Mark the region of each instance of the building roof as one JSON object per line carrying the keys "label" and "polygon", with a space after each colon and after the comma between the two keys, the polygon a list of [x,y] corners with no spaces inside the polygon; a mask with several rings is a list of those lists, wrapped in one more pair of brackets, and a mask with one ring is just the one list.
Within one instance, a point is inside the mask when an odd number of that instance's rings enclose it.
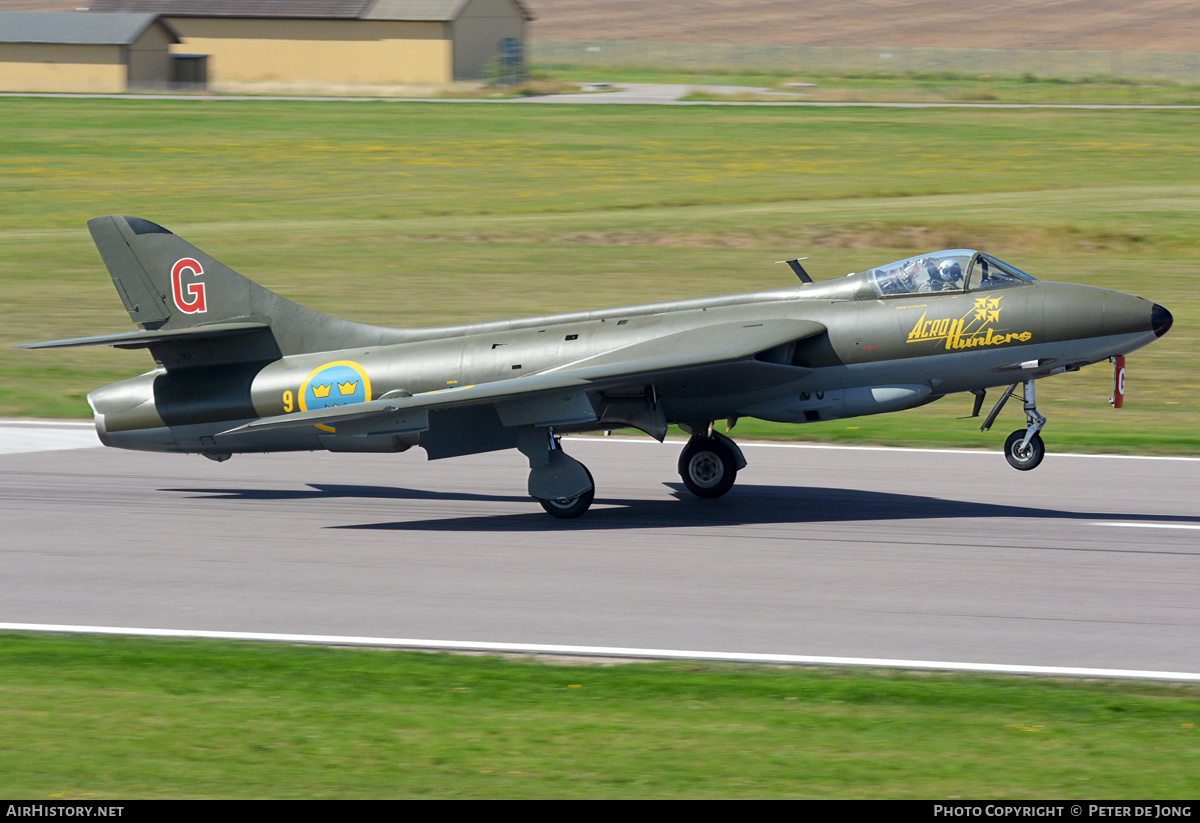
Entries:
{"label": "building roof", "polygon": [[9,43],[65,44],[74,45],[127,45],[137,41],[150,26],[157,24],[164,28],[173,43],[180,43],[178,35],[166,22],[159,19],[159,15],[151,13],[86,14],[69,12],[0,12],[0,42]]}
{"label": "building roof", "polygon": [[92,0],[89,5],[89,12],[146,12],[177,17],[222,17],[358,19],[373,0]]}
{"label": "building roof", "polygon": [[[364,19],[420,21],[450,21],[456,19],[471,0],[373,0],[368,11],[363,15]],[[526,21],[535,19],[530,10],[519,0],[510,0]]]}
{"label": "building roof", "polygon": [[[456,19],[471,0],[91,0],[89,12],[137,12],[158,14],[171,17],[288,18],[349,19],[436,22],[448,22]],[[534,19],[528,8],[519,0],[509,0],[527,21]]]}

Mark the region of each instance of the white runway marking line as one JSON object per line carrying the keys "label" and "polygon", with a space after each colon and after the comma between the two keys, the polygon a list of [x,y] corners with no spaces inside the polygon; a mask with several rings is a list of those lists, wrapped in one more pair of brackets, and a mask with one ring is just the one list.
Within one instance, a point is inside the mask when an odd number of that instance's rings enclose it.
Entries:
{"label": "white runway marking line", "polygon": [[1200,682],[1200,673],[1071,667],[972,663],[867,658],[693,651],[614,647],[430,640],[420,639],[161,629],[18,623],[0,623],[0,631],[23,631],[138,636],[285,642],[328,645],[352,645],[457,651],[659,659],[704,660],[728,662],[830,666],[863,666],[881,668],[916,669],[1026,675],[1061,676],[1113,679],[1144,679]]}
{"label": "white runway marking line", "polygon": [[[743,448],[766,448],[896,452],[907,452],[941,454],[958,454],[994,457],[1003,453],[999,451],[983,449],[962,449],[874,446],[855,446],[828,444],[762,442],[737,440],[737,444]],[[1148,460],[1200,462],[1200,457],[1161,456],[1157,455],[1132,455],[1052,453],[1052,457],[1140,460]],[[568,436],[562,439],[573,442],[601,442],[634,443],[649,445],[658,445],[656,441],[637,438]],[[677,445],[681,447],[688,441],[672,439],[665,441],[664,445]]]}
{"label": "white runway marking line", "polygon": [[[76,421],[0,420],[0,455],[5,454],[98,447],[102,446],[95,432],[93,423]],[[980,449],[951,449],[877,446],[854,446],[825,444],[737,441],[741,448],[768,448],[927,453],[936,454],[957,454],[995,457],[999,452]],[[1124,455],[1055,453],[1053,457],[1200,462],[1200,457],[1159,456],[1155,455]],[[563,438],[571,442],[607,442],[658,445],[655,441],[636,438],[614,437],[576,437]],[[669,440],[665,444],[683,446],[686,440]],[[33,428],[22,436],[20,430]]]}
{"label": "white runway marking line", "polygon": [[1136,528],[1180,529],[1200,530],[1200,524],[1180,524],[1158,523],[1113,522],[1094,522],[1090,525],[1097,526]]}
{"label": "white runway marking line", "polygon": [[93,423],[74,421],[12,420],[0,420],[0,455],[102,447]]}
{"label": "white runway marking line", "polygon": [[16,427],[31,426],[56,427],[68,428],[72,427],[81,428],[92,428],[94,424],[88,421],[50,420],[0,419],[0,426],[12,426]]}

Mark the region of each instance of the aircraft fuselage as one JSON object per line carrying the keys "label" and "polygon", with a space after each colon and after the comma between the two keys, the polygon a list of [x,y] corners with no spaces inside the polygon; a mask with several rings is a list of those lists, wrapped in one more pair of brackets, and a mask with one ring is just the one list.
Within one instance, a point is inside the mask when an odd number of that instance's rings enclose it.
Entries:
{"label": "aircraft fuselage", "polygon": [[[418,394],[545,373],[625,348],[711,325],[743,324],[748,330],[768,319],[802,319],[824,324],[827,333],[767,352],[765,361],[810,369],[803,374],[753,375],[739,381],[735,373],[719,386],[685,375],[655,382],[655,392],[668,424],[750,416],[795,424],[907,409],[953,393],[983,390],[1078,368],[1130,352],[1154,340],[1153,303],[1119,292],[1045,281],[985,291],[912,295],[878,299],[847,299],[845,284],[834,282],[779,290],[418,330],[407,341],[285,357],[273,361],[193,367],[178,371],[159,369],[90,394],[104,441],[118,447],[179,452],[245,452],[337,448],[327,430],[318,427],[254,433],[215,440],[215,435],[250,420],[308,410],[315,400],[326,407],[373,399],[398,390]],[[349,450],[392,451],[419,443],[418,437],[340,443]],[[594,422],[559,427],[561,431],[602,430],[623,424],[598,416]],[[511,447],[499,437],[496,448]]]}

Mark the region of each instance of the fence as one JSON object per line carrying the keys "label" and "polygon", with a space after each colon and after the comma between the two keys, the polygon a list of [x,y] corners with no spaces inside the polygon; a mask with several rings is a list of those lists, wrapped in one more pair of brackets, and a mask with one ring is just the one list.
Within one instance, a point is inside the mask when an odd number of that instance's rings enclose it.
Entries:
{"label": "fence", "polygon": [[532,39],[526,43],[532,65],[630,68],[704,73],[753,72],[796,75],[830,73],[861,74],[945,73],[957,75],[1030,76],[1049,79],[1118,78],[1200,83],[1200,53],[1113,51],[1048,51],[993,49],[777,46],[626,41],[599,41]]}

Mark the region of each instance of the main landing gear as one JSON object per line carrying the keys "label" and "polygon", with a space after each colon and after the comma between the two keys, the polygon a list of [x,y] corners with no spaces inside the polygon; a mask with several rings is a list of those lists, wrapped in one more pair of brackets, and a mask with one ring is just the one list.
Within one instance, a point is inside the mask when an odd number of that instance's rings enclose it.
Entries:
{"label": "main landing gear", "polygon": [[[562,450],[560,439],[551,428],[529,427],[519,431],[517,448],[529,459],[530,469],[528,485],[529,492],[549,515],[559,519],[574,519],[584,514],[592,504],[595,493],[594,480],[587,468]],[[682,451],[678,463],[678,470],[685,485],[695,496],[712,499],[722,496],[732,488],[739,470],[747,464],[737,444],[727,436],[714,432],[710,424],[683,427],[693,435]]]}
{"label": "main landing gear", "polygon": [[540,504],[544,510],[552,516],[559,519],[574,519],[586,512],[594,500],[594,483],[589,471],[584,467],[588,479],[592,484],[592,488],[576,496],[556,499],[538,499]]}
{"label": "main landing gear", "polygon": [[719,497],[727,493],[734,484],[738,470],[747,466],[739,448],[732,439],[713,431],[710,424],[703,427],[692,427],[692,436],[682,451],[678,463],[678,471],[686,487],[696,496],[709,499]]}
{"label": "main landing gear", "polygon": [[562,451],[560,439],[551,428],[529,427],[518,432],[518,448],[529,460],[530,470],[528,485],[529,494],[536,499],[547,513],[558,519],[574,519],[585,513],[594,500],[594,480],[585,466]]}
{"label": "main landing gear", "polygon": [[[1035,397],[1034,379],[1024,381],[1024,409],[1027,420],[1027,429],[1014,431],[1007,439],[1004,448],[1005,457],[1011,466],[1017,470],[1028,471],[1037,467],[1043,460],[1045,453],[1045,445],[1039,434],[1046,422],[1046,418],[1037,411]],[[988,430],[1008,399],[1019,384],[1012,384],[1003,394],[981,427],[981,431]]]}

